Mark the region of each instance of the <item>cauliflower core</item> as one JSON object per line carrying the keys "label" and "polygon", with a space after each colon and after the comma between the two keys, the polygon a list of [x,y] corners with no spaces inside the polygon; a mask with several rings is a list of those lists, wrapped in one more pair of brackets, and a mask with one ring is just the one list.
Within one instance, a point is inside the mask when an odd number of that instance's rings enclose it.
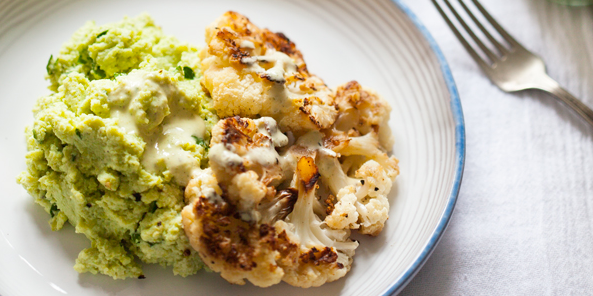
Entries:
{"label": "cauliflower core", "polygon": [[207,266],[231,283],[244,284],[246,279],[257,286],[266,287],[283,281],[298,287],[318,286],[345,276],[350,269],[358,242],[349,239],[352,228],[364,234],[375,236],[381,232],[388,218],[389,204],[387,197],[394,179],[399,174],[398,159],[388,155],[393,142],[388,122],[391,108],[379,95],[354,81],[346,83],[333,92],[318,78],[308,73],[301,54],[284,35],[255,27],[248,19],[234,12],[227,12],[206,30],[206,47],[200,52],[204,73],[202,84],[210,93],[215,108],[222,119],[213,127],[209,153],[209,167],[196,174],[186,187],[185,196],[187,205],[182,212],[183,225],[190,242]]}

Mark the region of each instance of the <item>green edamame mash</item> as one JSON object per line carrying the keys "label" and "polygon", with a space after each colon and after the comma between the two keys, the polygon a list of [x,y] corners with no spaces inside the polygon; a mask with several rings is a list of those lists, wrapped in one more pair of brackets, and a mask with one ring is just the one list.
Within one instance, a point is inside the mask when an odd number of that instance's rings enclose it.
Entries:
{"label": "green edamame mash", "polygon": [[203,92],[199,82],[201,74],[197,48],[165,35],[149,16],[145,14],[134,18],[124,18],[121,22],[99,26],[91,21],[75,32],[57,55],[52,55],[46,66],[51,94],[39,99],[33,109],[35,122],[26,129],[27,153],[27,170],[18,177],[18,181],[51,216],[50,223],[52,230],[60,230],[67,221],[91,241],[91,247],[81,251],[74,267],[79,272],[103,273],[117,279],[144,276],[139,261],[171,266],[174,273],[184,276],[196,273],[203,266],[199,256],[191,247],[182,227],[180,212],[184,205],[183,190],[191,174],[207,163],[207,152],[211,128],[218,119],[211,107],[211,98]]}

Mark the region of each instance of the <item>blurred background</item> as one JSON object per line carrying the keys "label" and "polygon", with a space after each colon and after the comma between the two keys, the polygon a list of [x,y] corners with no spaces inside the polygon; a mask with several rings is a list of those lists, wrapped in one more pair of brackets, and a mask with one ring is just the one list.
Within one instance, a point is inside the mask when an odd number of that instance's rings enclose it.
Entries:
{"label": "blurred background", "polygon": [[[444,52],[460,92],[466,122],[467,154],[464,177],[455,211],[448,229],[431,257],[401,295],[592,295],[593,284],[593,129],[571,111],[544,93],[532,91],[511,94],[503,93],[487,79],[454,36],[430,1],[405,1],[425,25]],[[480,0],[486,9],[526,48],[540,55],[546,63],[549,75],[589,106],[593,108],[593,6],[574,8],[543,0]]]}

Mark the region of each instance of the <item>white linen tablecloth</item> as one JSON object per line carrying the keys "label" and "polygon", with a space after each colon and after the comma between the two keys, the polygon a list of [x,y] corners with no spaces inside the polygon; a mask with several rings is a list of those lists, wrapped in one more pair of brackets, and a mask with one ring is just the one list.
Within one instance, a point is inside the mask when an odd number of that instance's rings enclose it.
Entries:
{"label": "white linen tablecloth", "polygon": [[[407,4],[426,26],[444,52],[459,90],[464,111],[467,137],[467,152],[464,176],[457,205],[448,229],[431,257],[401,295],[593,295],[593,129],[570,110],[546,94],[538,91],[528,91],[511,94],[504,93],[490,82],[454,36],[429,0],[406,0]],[[571,8],[542,0],[481,0],[484,7],[526,48],[538,54],[545,60],[549,75],[589,106],[593,108],[593,7]]]}

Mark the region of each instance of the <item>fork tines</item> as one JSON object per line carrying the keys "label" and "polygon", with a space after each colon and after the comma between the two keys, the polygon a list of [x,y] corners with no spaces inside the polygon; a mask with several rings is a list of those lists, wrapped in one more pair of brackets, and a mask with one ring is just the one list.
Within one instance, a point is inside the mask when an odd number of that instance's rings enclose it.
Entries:
{"label": "fork tines", "polygon": [[[497,55],[488,48],[472,30],[448,0],[443,1],[467,33],[489,59],[493,63],[505,56],[516,47],[521,47],[521,45],[509,34],[502,28],[477,0],[471,0],[481,13],[492,26],[510,46],[510,49],[500,44],[476,17],[463,0],[458,0],[462,8],[475,24],[482,32],[490,42],[499,51],[500,56]],[[432,0],[437,9],[453,32],[473,58],[483,67],[491,64],[484,61],[459,31],[445,12],[437,0]]]}

